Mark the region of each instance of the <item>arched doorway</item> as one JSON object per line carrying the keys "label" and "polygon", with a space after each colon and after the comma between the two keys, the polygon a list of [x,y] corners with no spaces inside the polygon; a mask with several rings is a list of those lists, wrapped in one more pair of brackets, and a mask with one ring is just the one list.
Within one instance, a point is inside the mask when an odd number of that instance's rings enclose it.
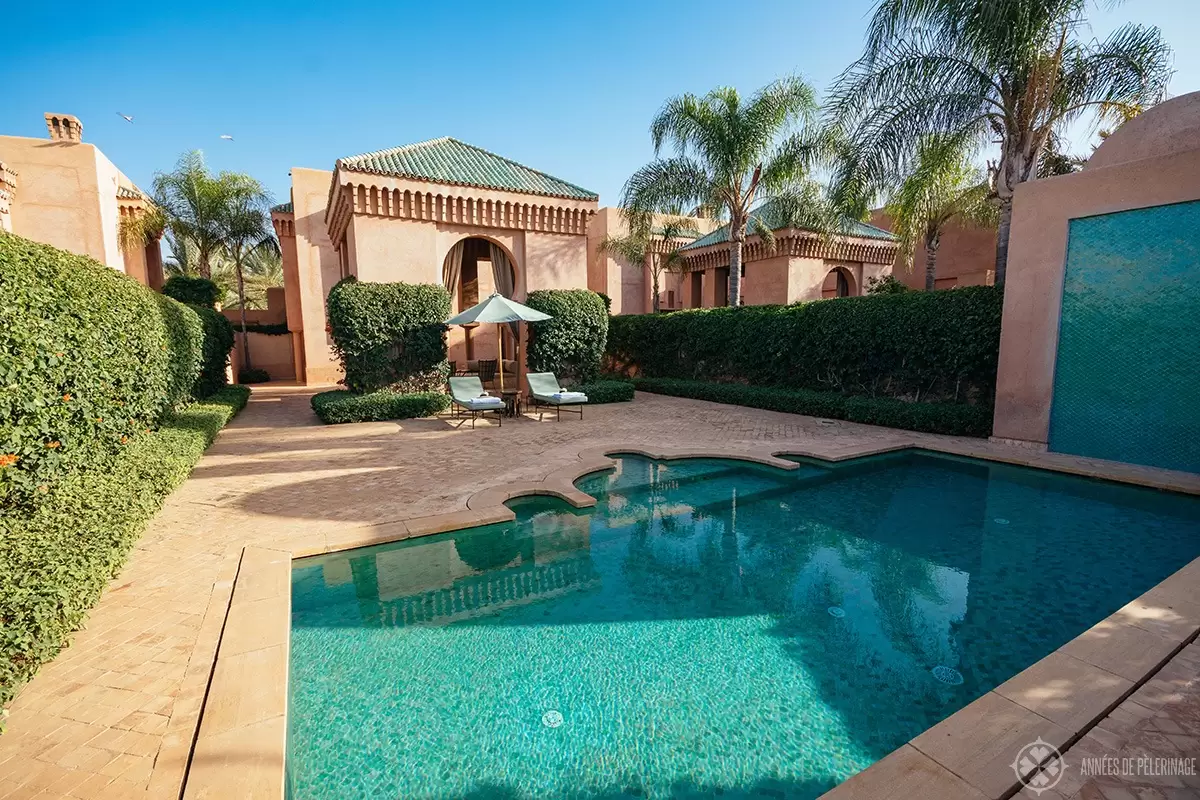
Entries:
{"label": "arched doorway", "polygon": [[[444,258],[442,269],[443,284],[451,294],[453,311],[457,312],[472,307],[495,292],[510,298],[514,297],[517,280],[516,268],[511,253],[501,245],[481,236],[470,236],[456,242]],[[452,328],[448,342],[449,358],[462,368],[467,362],[499,358],[500,347],[494,325]],[[503,330],[505,354],[516,353],[518,331],[507,325]]]}
{"label": "arched doorway", "polygon": [[822,299],[858,296],[858,289],[853,275],[848,269],[841,267],[835,267],[827,274],[822,286]]}

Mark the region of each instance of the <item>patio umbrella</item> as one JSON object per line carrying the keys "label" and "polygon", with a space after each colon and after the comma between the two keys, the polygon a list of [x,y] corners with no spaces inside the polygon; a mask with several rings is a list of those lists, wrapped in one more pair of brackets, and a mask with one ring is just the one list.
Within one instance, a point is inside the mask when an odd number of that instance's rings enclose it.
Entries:
{"label": "patio umbrella", "polygon": [[[497,293],[493,293],[487,299],[447,320],[447,325],[463,325],[477,323],[496,323],[500,350],[499,376],[501,393],[504,391],[503,344],[503,336],[499,326],[507,323],[544,321],[552,318],[551,316],[516,302]],[[518,351],[518,363],[521,355]]]}

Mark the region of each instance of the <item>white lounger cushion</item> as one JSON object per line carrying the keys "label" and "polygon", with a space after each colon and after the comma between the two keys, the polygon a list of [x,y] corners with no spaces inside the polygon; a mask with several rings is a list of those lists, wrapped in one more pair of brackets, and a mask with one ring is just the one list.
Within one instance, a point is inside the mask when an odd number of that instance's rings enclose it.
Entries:
{"label": "white lounger cushion", "polygon": [[505,404],[502,398],[491,396],[482,396],[484,397],[470,398],[460,402],[464,405],[473,410],[486,409],[502,407]]}
{"label": "white lounger cushion", "polygon": [[567,391],[565,392],[559,392],[552,395],[556,400],[567,402],[585,402],[588,400],[587,395],[581,392]]}

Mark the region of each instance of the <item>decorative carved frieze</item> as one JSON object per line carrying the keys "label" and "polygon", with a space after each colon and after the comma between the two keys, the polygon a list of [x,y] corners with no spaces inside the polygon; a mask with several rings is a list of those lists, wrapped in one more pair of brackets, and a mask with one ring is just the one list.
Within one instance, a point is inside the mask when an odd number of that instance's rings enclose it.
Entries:
{"label": "decorative carved frieze", "polygon": [[[855,237],[835,236],[824,238],[814,233],[795,230],[775,233],[776,248],[772,251],[756,236],[749,237],[743,247],[743,262],[748,263],[781,256],[823,259],[841,261],[886,264],[894,263],[898,247],[896,243]],[[691,271],[727,267],[729,262],[730,243],[724,242],[700,249],[692,253],[684,253],[684,270]]]}
{"label": "decorative carved frieze", "polygon": [[294,213],[272,212],[272,224],[278,238],[295,237],[295,232]]}
{"label": "decorative carved frieze", "polygon": [[[596,210],[576,201],[540,196],[528,201],[501,200],[496,197],[482,196],[465,187],[453,192],[435,189],[427,191],[416,188],[395,188],[357,180],[355,175],[339,176],[334,179],[343,181],[332,186],[326,220],[331,241],[340,242],[352,215],[359,215],[490,228],[509,229],[586,236],[589,221]],[[534,197],[516,194],[512,197]]]}

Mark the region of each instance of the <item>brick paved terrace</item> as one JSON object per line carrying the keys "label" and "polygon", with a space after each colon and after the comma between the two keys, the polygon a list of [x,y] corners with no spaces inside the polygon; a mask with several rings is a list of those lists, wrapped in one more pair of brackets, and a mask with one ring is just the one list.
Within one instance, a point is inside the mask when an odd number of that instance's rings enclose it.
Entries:
{"label": "brick paved terrace", "polygon": [[[1046,462],[1088,473],[1096,466],[1080,459],[1037,455],[976,440],[962,440],[640,393],[634,403],[590,407],[583,418],[539,421],[532,415],[503,424],[456,428],[442,418],[322,427],[309,409],[310,389],[269,386],[256,389],[248,407],[221,435],[186,482],[166,503],[71,645],[23,690],[11,707],[7,733],[0,737],[0,798],[53,798],[179,797],[241,552],[244,545],[269,545],[306,534],[327,535],[466,508],[467,498],[484,488],[538,479],[575,461],[584,449],[616,445],[707,446],[735,447],[767,443],[833,456],[864,447],[936,443],[943,449]],[[1167,666],[1153,697],[1133,697],[1077,746],[1196,756],[1200,739],[1200,668],[1194,644]],[[1069,798],[1200,798],[1196,784],[1137,786],[1095,781],[1070,786]],[[1115,472],[1135,477],[1146,471],[1125,466]]]}

